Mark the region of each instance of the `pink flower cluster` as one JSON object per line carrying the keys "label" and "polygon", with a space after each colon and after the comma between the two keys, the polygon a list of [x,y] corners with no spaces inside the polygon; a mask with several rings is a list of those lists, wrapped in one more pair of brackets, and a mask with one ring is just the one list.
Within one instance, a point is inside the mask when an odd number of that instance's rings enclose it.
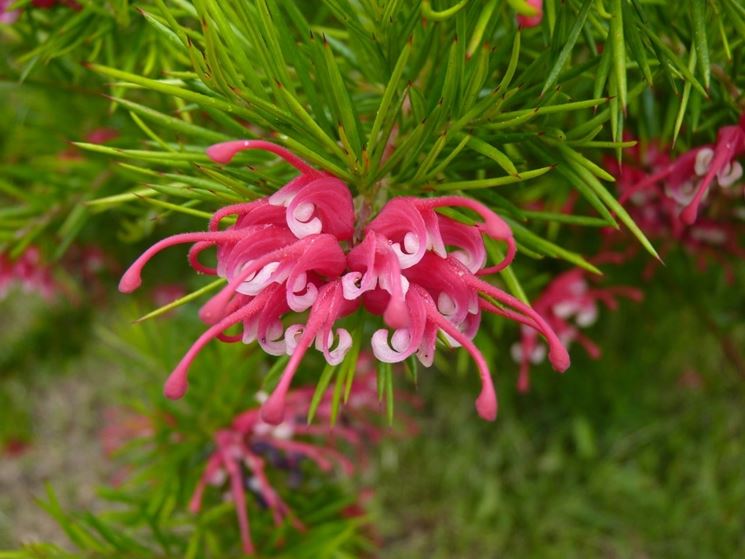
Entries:
{"label": "pink flower cluster", "polygon": [[[547,339],[552,366],[563,372],[569,365],[568,354],[549,324],[535,310],[481,278],[508,267],[515,255],[515,243],[509,225],[481,203],[465,197],[451,196],[424,199],[411,197],[393,197],[367,225],[357,223],[351,193],[341,180],[311,167],[281,147],[265,141],[242,140],[213,145],[206,152],[215,161],[226,164],[241,150],[262,149],[276,153],[301,173],[270,197],[222,208],[213,215],[207,232],[177,234],[155,244],[136,260],[120,280],[120,291],[131,292],[141,284],[141,268],[160,250],[181,243],[194,243],[188,257],[195,271],[227,278],[227,285],[201,308],[200,318],[211,326],[188,351],[165,383],[165,396],[178,399],[187,391],[187,371],[195,356],[210,340],[257,342],[269,354],[291,356],[278,385],[261,409],[263,420],[276,425],[283,420],[287,391],[306,351],[313,345],[330,364],[340,364],[353,343],[348,329],[336,327],[336,322],[363,307],[368,314],[382,317],[387,328],[380,328],[372,335],[372,349],[378,360],[394,364],[415,355],[424,366],[432,365],[438,331],[453,346],[463,346],[477,363],[483,387],[475,405],[480,416],[492,421],[497,415],[497,400],[487,362],[472,341],[484,310],[532,327]],[[506,244],[506,256],[497,265],[487,266],[483,234]],[[436,212],[442,208],[462,208],[474,212],[482,220],[472,226]],[[217,248],[217,267],[211,268],[198,261],[199,254],[211,247]],[[242,334],[226,334],[227,328],[240,324]],[[221,223],[229,217],[235,221],[222,230]],[[295,317],[308,310],[304,324]],[[361,239],[353,238],[358,224]]]}
{"label": "pink flower cluster", "polygon": [[51,299],[57,292],[57,287],[49,267],[43,264],[38,247],[33,246],[26,249],[19,257],[12,259],[6,254],[0,252],[0,299],[4,298],[12,287],[17,284],[27,293],[36,293],[47,299]]}
{"label": "pink flower cluster", "polygon": [[[336,446],[337,440],[343,440],[348,446],[361,450],[363,442],[376,441],[382,436],[382,432],[368,421],[367,413],[378,405],[374,374],[359,374],[353,383],[349,400],[340,424],[334,427],[307,425],[307,417],[314,391],[313,387],[300,388],[289,393],[286,400],[288,419],[276,426],[263,421],[258,407],[247,410],[236,417],[228,428],[220,430],[214,436],[215,449],[210,456],[190,502],[189,509],[195,513],[200,511],[205,490],[208,485],[220,487],[229,482],[230,494],[235,504],[243,548],[246,554],[254,553],[246,504],[246,487],[250,490],[265,507],[271,510],[275,524],[280,525],[286,518],[298,530],[302,531],[306,528],[282,499],[267,477],[266,466],[288,470],[292,474],[300,475],[301,459],[311,460],[324,472],[331,471],[336,464],[347,476],[354,472],[354,465]],[[316,415],[329,422],[332,412],[332,390],[327,390],[316,411]]]}
{"label": "pink flower cluster", "polygon": [[[602,303],[612,310],[618,307],[617,297],[621,296],[637,301],[643,299],[643,294],[640,290],[627,286],[593,287],[588,280],[588,272],[580,268],[574,268],[554,278],[534,303],[535,310],[542,315],[556,332],[562,342],[567,348],[576,340],[592,358],[599,358],[601,349],[582,333],[581,329],[589,327],[597,321],[599,310],[598,303]],[[520,364],[520,372],[517,387],[522,392],[529,390],[531,364],[540,364],[546,357],[546,348],[537,338],[537,332],[529,326],[523,326],[521,330],[521,341],[514,344],[511,349],[513,359]],[[624,259],[621,255],[605,254],[595,260],[620,262]]]}
{"label": "pink flower cluster", "polygon": [[[681,208],[679,212],[680,220],[684,225],[691,225],[696,221],[699,207],[715,181],[723,189],[730,189],[743,177],[743,166],[735,159],[745,154],[745,112],[738,124],[723,127],[718,131],[716,143],[699,146],[690,150],[671,162],[664,159],[665,155],[659,154],[652,173],[638,178],[636,182],[628,187],[621,197],[621,202],[633,196],[643,196],[649,189],[661,184],[668,198]],[[745,193],[741,184],[740,189]]]}
{"label": "pink flower cluster", "polygon": [[[720,187],[716,193],[704,197],[708,202],[707,212],[690,225],[683,220],[684,211],[692,202],[697,188],[701,188],[711,168],[707,166],[715,158],[712,146],[701,146],[671,162],[667,150],[655,142],[642,146],[638,145],[627,150],[623,166],[608,156],[604,166],[616,177],[621,199],[634,220],[648,237],[659,242],[660,254],[664,256],[671,248],[681,246],[698,259],[699,266],[703,268],[708,258],[716,260],[730,273],[727,255],[745,259],[745,253],[740,240],[745,229],[741,221],[745,206],[735,203],[741,196],[742,185],[736,186],[742,175],[742,165],[733,159],[729,161],[714,175]],[[616,231],[609,231],[611,237],[616,236]]]}

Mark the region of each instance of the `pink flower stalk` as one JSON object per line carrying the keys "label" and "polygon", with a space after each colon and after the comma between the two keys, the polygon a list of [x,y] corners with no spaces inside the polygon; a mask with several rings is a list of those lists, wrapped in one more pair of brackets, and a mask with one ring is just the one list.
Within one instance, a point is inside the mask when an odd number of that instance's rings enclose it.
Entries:
{"label": "pink flower stalk", "polygon": [[[227,285],[200,309],[200,318],[211,327],[194,343],[165,383],[165,395],[177,399],[186,392],[188,368],[201,348],[213,338],[248,343],[257,341],[268,354],[291,356],[277,386],[262,408],[262,420],[276,425],[283,421],[286,395],[306,351],[313,345],[331,365],[341,364],[353,341],[347,329],[334,327],[336,321],[357,310],[361,303],[370,314],[380,315],[392,332],[389,346],[389,331],[380,328],[372,337],[373,352],[379,360],[395,364],[415,354],[426,367],[432,364],[438,331],[454,346],[464,346],[477,363],[483,387],[475,405],[480,416],[491,421],[497,416],[497,401],[488,366],[472,340],[478,330],[482,309],[533,327],[547,338],[552,365],[561,372],[569,366],[568,354],[552,329],[535,310],[480,278],[504,269],[513,259],[517,248],[508,224],[484,205],[469,198],[454,196],[425,199],[402,197],[392,199],[364,229],[362,241],[354,245],[355,218],[350,191],[339,179],[313,168],[280,146],[259,140],[239,140],[214,145],[206,151],[213,160],[225,164],[241,150],[262,149],[277,154],[301,173],[270,197],[220,209],[213,215],[207,232],[177,234],[155,244],[131,265],[120,281],[120,291],[131,292],[139,286],[142,267],[162,249],[181,243],[193,243],[188,259],[195,271],[227,278]],[[483,234],[506,245],[506,255],[500,262],[487,267]],[[435,210],[448,207],[470,210],[481,219],[473,226],[441,215]],[[199,262],[199,253],[213,246],[217,248],[217,266],[213,269]],[[284,326],[286,316],[308,311],[306,322]],[[242,325],[242,334],[226,334],[233,325]],[[221,222],[231,216],[236,222],[221,230]]]}
{"label": "pink flower stalk", "polygon": [[543,15],[543,0],[526,0],[526,4],[533,8],[534,14],[523,14],[521,13],[517,15],[517,20],[519,27],[524,28],[536,27],[541,23]]}
{"label": "pink flower stalk", "polygon": [[[228,481],[232,498],[235,504],[243,550],[248,555],[254,553],[246,504],[246,487],[251,490],[265,507],[271,510],[275,524],[280,525],[286,518],[299,531],[305,531],[303,523],[296,517],[271,484],[266,473],[267,467],[287,469],[299,476],[299,459],[307,459],[314,463],[324,472],[329,472],[336,464],[347,476],[353,473],[355,465],[334,445],[339,438],[355,448],[361,448],[364,441],[376,438],[378,430],[362,416],[378,405],[374,375],[359,373],[353,384],[345,412],[352,412],[357,421],[343,421],[334,428],[308,425],[306,420],[315,389],[311,386],[287,393],[286,404],[289,412],[288,419],[277,425],[264,422],[258,407],[247,410],[236,417],[230,427],[218,431],[215,436],[215,450],[209,458],[189,504],[190,512],[199,513],[207,485],[222,486]],[[315,414],[328,422],[331,417],[333,390],[327,390]]]}
{"label": "pink flower stalk", "polygon": [[7,255],[0,252],[0,299],[4,298],[15,284],[19,284],[22,290],[27,293],[37,293],[49,301],[57,292],[57,286],[51,273],[51,269],[42,262],[40,252],[37,247],[31,246],[24,251],[20,256],[13,260]]}
{"label": "pink flower stalk", "polygon": [[[602,303],[612,310],[618,307],[617,297],[624,297],[637,301],[643,298],[642,291],[631,287],[621,286],[599,288],[591,286],[587,279],[587,272],[579,268],[574,268],[554,278],[534,303],[535,311],[542,315],[557,334],[564,346],[568,348],[576,340],[594,360],[600,357],[601,351],[599,347],[582,333],[580,329],[589,327],[596,322],[599,311],[598,303]],[[513,359],[520,364],[520,372],[517,386],[519,391],[524,392],[529,390],[531,364],[540,364],[546,357],[546,347],[538,341],[536,329],[528,325],[524,325],[521,330],[521,341],[514,344],[511,349]],[[618,255],[602,255],[604,260],[622,260],[613,257]]]}
{"label": "pink flower stalk", "polygon": [[683,207],[679,217],[685,225],[692,225],[696,220],[699,207],[715,180],[724,189],[729,189],[743,177],[743,168],[736,158],[745,153],[745,113],[737,124],[723,127],[718,131],[716,143],[699,146],[683,154],[674,161],[663,165],[628,189],[621,198],[622,202],[636,193],[640,193],[664,181],[666,193]]}

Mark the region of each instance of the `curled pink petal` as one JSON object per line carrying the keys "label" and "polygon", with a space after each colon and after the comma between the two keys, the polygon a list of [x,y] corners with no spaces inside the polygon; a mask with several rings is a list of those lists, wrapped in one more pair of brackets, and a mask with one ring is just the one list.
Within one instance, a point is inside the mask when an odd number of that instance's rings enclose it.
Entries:
{"label": "curled pink petal", "polygon": [[458,196],[444,196],[435,198],[423,199],[416,199],[416,205],[421,209],[435,209],[439,207],[462,207],[473,211],[482,217],[484,221],[479,227],[492,238],[506,243],[507,247],[506,255],[500,263],[491,267],[481,270],[479,274],[491,274],[500,271],[508,266],[512,261],[516,253],[516,246],[511,229],[505,221],[482,203],[469,198]]}
{"label": "curled pink petal", "polygon": [[727,163],[717,175],[717,180],[720,186],[727,188],[733,185],[743,177],[743,167],[739,162],[736,161]]}
{"label": "curled pink petal", "polygon": [[333,235],[340,241],[351,239],[354,233],[354,213],[351,195],[348,188],[338,178],[326,176],[317,179],[302,188],[287,205],[286,215],[288,227],[299,238],[323,232]]}
{"label": "curled pink petal", "polygon": [[337,347],[331,351],[330,347],[333,345],[334,337],[331,329],[325,336],[321,331],[316,337],[316,349],[323,352],[326,360],[330,365],[339,365],[344,359],[352,344],[352,338],[350,333],[346,329],[340,328],[337,331]]}
{"label": "curled pink petal", "polygon": [[483,268],[486,262],[486,252],[480,232],[477,227],[467,225],[441,215],[439,221],[439,225],[445,245],[459,249],[457,251],[450,250],[449,255],[460,261],[468,268],[471,273],[476,273]]}
{"label": "curled pink petal", "polygon": [[234,294],[239,291],[246,281],[267,265],[274,263],[282,263],[275,268],[270,269],[273,274],[281,268],[283,274],[278,278],[269,275],[261,281],[265,290],[267,283],[282,281],[292,276],[292,287],[295,287],[298,274],[313,270],[336,278],[343,270],[345,257],[336,239],[326,233],[296,241],[291,244],[285,244],[282,236],[276,244],[273,239],[267,236],[255,242],[245,251],[239,252],[240,259],[264,252],[264,246],[282,246],[248,262],[238,271],[234,269],[226,287],[216,295],[203,307],[202,318],[207,321],[222,314],[222,310]]}
{"label": "curled pink petal", "polygon": [[423,300],[417,292],[409,290],[406,297],[407,314],[410,320],[407,327],[396,329],[391,338],[391,346],[388,345],[388,333],[384,329],[376,331],[372,338],[372,346],[374,355],[381,361],[391,363],[400,362],[416,352],[421,346],[427,323],[426,311]]}
{"label": "curled pink petal", "polygon": [[425,222],[417,208],[409,198],[394,198],[386,204],[379,214],[368,226],[367,231],[373,231],[387,240],[400,263],[400,267],[404,269],[412,266],[421,260],[427,249],[429,235]]}
{"label": "curled pink petal", "polygon": [[372,336],[371,343],[374,355],[380,361],[387,363],[395,363],[403,361],[417,350],[419,346],[411,343],[412,337],[408,328],[402,328],[394,331],[390,344],[388,342],[388,331],[384,329],[377,330]]}

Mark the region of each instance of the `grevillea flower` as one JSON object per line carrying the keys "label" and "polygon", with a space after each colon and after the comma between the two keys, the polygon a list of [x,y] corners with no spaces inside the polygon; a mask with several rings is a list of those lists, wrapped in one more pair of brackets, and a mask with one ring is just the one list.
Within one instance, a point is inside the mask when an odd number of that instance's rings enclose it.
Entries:
{"label": "grevillea flower", "polygon": [[[656,141],[645,145],[637,145],[627,150],[623,167],[610,157],[604,161],[606,169],[614,175],[621,197],[631,216],[648,237],[658,242],[660,254],[665,255],[673,248],[681,247],[695,257],[700,268],[704,268],[707,261],[711,259],[721,264],[730,279],[734,278],[729,257],[745,258],[745,251],[742,247],[741,240],[745,228],[737,218],[738,206],[732,198],[737,196],[733,183],[741,174],[741,166],[735,160],[719,179],[722,186],[715,196],[710,194],[708,212],[694,223],[689,225],[682,220],[682,212],[693,198],[696,188],[695,182],[689,180],[682,182],[678,174],[674,173],[659,181],[649,182],[649,178],[658,176],[671,168],[670,159],[665,148]],[[695,156],[703,160],[697,172],[693,161],[694,173],[704,174],[703,166],[709,154],[713,154],[709,148],[701,148]],[[619,234],[614,230],[608,230],[609,241]],[[654,263],[650,263],[647,274],[651,273]]]}
{"label": "grevillea flower", "polygon": [[745,113],[737,124],[723,127],[718,131],[716,143],[699,146],[683,154],[675,160],[661,167],[650,175],[643,178],[622,196],[622,201],[638,192],[642,192],[659,183],[664,182],[666,192],[683,206],[680,216],[683,223],[690,225],[696,221],[699,207],[715,180],[724,189],[730,188],[743,177],[743,168],[736,158],[745,153]]}
{"label": "grevillea flower", "polygon": [[[536,312],[543,316],[567,348],[576,340],[594,360],[600,357],[601,351],[599,347],[582,333],[580,329],[587,328],[596,322],[599,312],[599,302],[614,310],[618,305],[617,297],[625,297],[639,302],[644,297],[640,290],[627,286],[598,287],[592,286],[588,280],[588,273],[580,268],[574,268],[554,278],[535,301],[533,306]],[[521,341],[514,344],[511,349],[513,359],[520,364],[520,371],[517,389],[525,393],[529,388],[531,364],[540,364],[546,357],[546,347],[538,340],[536,330],[528,325],[523,325],[521,332]],[[594,260],[598,262],[602,260],[619,262],[623,260],[623,255],[606,254]]]}
{"label": "grevillea flower", "polygon": [[[216,432],[214,439],[215,450],[210,456],[189,504],[189,509],[194,513],[200,512],[204,493],[208,485],[219,486],[229,484],[230,494],[235,504],[243,550],[247,555],[254,552],[246,505],[246,487],[250,490],[264,507],[270,509],[275,523],[279,525],[287,518],[296,530],[305,531],[303,523],[297,518],[269,481],[266,468],[283,469],[296,477],[301,476],[301,462],[308,460],[318,466],[321,471],[327,472],[337,465],[347,476],[354,472],[354,465],[337,446],[337,441],[342,440],[351,448],[361,450],[364,442],[379,438],[379,431],[369,420],[368,412],[378,405],[374,375],[358,374],[351,388],[350,397],[339,425],[332,428],[307,424],[307,418],[314,390],[313,386],[289,392],[286,399],[288,418],[278,425],[268,424],[262,420],[259,406],[239,414],[229,427]],[[321,399],[315,414],[329,422],[332,412],[332,390],[328,390]]]}
{"label": "grevillea flower", "polygon": [[[285,353],[292,354],[287,371],[296,370],[305,352],[314,343],[330,362],[340,362],[351,345],[351,335],[341,328],[334,337],[331,326],[340,317],[355,309],[341,297],[340,277],[346,266],[346,257],[339,243],[352,239],[354,218],[351,195],[345,185],[337,179],[314,169],[279,146],[262,141],[236,141],[212,146],[208,152],[216,161],[227,162],[239,151],[245,149],[263,149],[277,153],[302,173],[267,199],[225,207],[214,214],[207,232],[179,234],[161,241],[144,253],[127,271],[120,282],[120,291],[129,292],[139,287],[141,269],[149,259],[162,249],[181,243],[194,243],[189,255],[192,266],[199,272],[223,277],[228,281],[226,287],[206,303],[200,312],[200,317],[211,326],[192,346],[166,382],[165,393],[170,398],[182,397],[187,388],[187,374],[190,364],[204,345],[214,338],[230,341],[258,342],[268,352],[275,355]],[[280,318],[289,313],[309,310],[307,323],[283,328]],[[217,268],[211,269],[198,262],[199,253],[213,246],[217,247]],[[242,325],[243,335],[229,337],[224,331],[235,325]],[[236,222],[221,231],[220,224],[228,217],[234,217]]]}
{"label": "grevillea flower", "polygon": [[[181,243],[193,243],[188,260],[198,272],[224,277],[228,284],[202,307],[199,317],[211,327],[195,342],[167,380],[164,393],[171,398],[181,397],[187,389],[187,370],[200,349],[213,338],[250,343],[256,340],[268,354],[291,356],[275,390],[263,405],[261,418],[274,425],[283,421],[286,395],[306,351],[313,345],[332,366],[342,362],[353,341],[347,329],[334,327],[336,322],[364,305],[368,313],[381,316],[391,332],[380,328],[372,337],[373,352],[380,361],[395,363],[414,355],[426,366],[432,365],[438,331],[454,346],[463,346],[475,359],[483,386],[475,405],[482,418],[493,420],[497,412],[496,396],[487,363],[472,341],[480,325],[481,311],[491,312],[532,327],[546,337],[551,363],[561,372],[569,366],[568,354],[548,324],[533,309],[482,279],[509,266],[517,249],[509,225],[484,205],[469,198],[454,196],[424,199],[405,196],[391,199],[363,230],[361,242],[354,244],[355,218],[350,191],[339,179],[313,168],[283,148],[265,141],[241,140],[212,145],[206,152],[216,162],[226,163],[241,150],[261,149],[276,153],[301,173],[268,198],[219,209],[211,219],[208,232],[178,234],[158,242],[132,264],[120,281],[120,291],[131,292],[140,285],[140,273],[146,262],[160,250]],[[483,234],[505,245],[506,255],[500,262],[487,266]],[[442,207],[474,212],[481,220],[472,226],[438,213]],[[199,253],[213,246],[217,248],[217,266],[213,270],[199,262]],[[288,315],[308,311],[306,320],[285,326]],[[242,334],[228,335],[226,329],[241,324]],[[230,216],[235,222],[222,230],[221,223]]]}
{"label": "grevillea flower", "polygon": [[518,13],[517,18],[518,25],[522,28],[536,27],[541,23],[543,15],[543,0],[525,0],[524,2],[528,7],[533,9],[531,13]]}
{"label": "grevillea flower", "polygon": [[[373,352],[380,361],[394,363],[415,355],[423,365],[430,366],[433,362],[437,332],[441,331],[452,346],[463,346],[475,358],[483,388],[475,403],[478,413],[484,419],[493,420],[497,413],[497,401],[488,364],[472,340],[478,330],[482,309],[536,327],[546,338],[551,349],[551,361],[558,370],[565,370],[569,363],[568,355],[548,324],[528,306],[478,277],[499,271],[511,263],[515,253],[515,243],[510,229],[504,221],[482,204],[464,197],[447,196],[438,198],[422,199],[404,197],[392,199],[366,228],[364,241],[349,253],[349,266],[353,271],[342,278],[346,298],[362,297],[365,307],[370,313],[382,315],[392,331],[380,328],[372,337]],[[506,244],[506,257],[500,262],[487,268],[482,233]],[[474,211],[483,221],[475,225],[468,225],[439,214],[434,210],[444,207],[458,207]]]}
{"label": "grevillea flower", "polygon": [[25,293],[36,293],[47,299],[51,299],[58,291],[57,287],[49,267],[42,262],[41,253],[37,247],[31,246],[24,251],[19,257],[12,259],[6,254],[0,252],[0,299],[3,299],[14,285],[19,285]]}

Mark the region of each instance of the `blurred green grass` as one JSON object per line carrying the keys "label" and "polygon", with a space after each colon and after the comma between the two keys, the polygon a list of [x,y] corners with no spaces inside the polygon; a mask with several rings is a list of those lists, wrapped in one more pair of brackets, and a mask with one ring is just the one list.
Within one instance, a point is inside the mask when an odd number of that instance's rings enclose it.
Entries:
{"label": "blurred green grass", "polygon": [[[421,436],[382,453],[377,516],[388,544],[385,558],[578,557],[689,558],[745,556],[745,375],[723,355],[721,332],[709,332],[689,299],[666,287],[662,276],[641,305],[626,303],[615,313],[605,312],[599,324],[588,332],[604,348],[601,360],[590,361],[577,346],[572,350],[573,366],[562,376],[544,366],[533,369],[533,389],[528,395],[515,393],[516,367],[505,360],[497,367],[502,410],[494,425],[479,421],[472,406],[478,387],[475,379],[420,372],[420,391],[428,405],[421,413]],[[731,297],[725,331],[729,342],[741,352],[745,346],[745,327],[740,295]]]}

